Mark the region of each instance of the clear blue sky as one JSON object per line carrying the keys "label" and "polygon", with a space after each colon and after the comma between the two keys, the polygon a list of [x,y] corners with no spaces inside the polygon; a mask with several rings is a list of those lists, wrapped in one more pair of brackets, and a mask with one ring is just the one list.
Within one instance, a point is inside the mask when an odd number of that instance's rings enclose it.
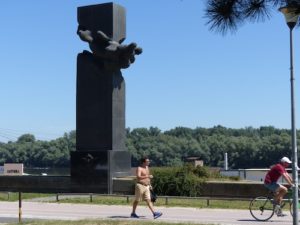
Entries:
{"label": "clear blue sky", "polygon": [[[258,127],[271,125],[277,128],[291,128],[290,106],[289,53],[289,32],[282,15],[274,10],[272,18],[264,23],[246,23],[234,34],[224,36],[209,31],[203,12],[205,1],[193,0],[165,0],[161,1],[145,0],[136,1],[120,0],[114,2],[125,7],[127,12],[127,38],[124,43],[136,42],[144,51],[130,68],[122,71],[126,81],[126,127],[134,128],[155,126],[164,131],[180,126],[193,128],[200,127],[207,128],[220,125],[230,128]],[[77,24],[77,7],[103,3],[107,1],[83,0],[45,0],[41,1],[31,0],[22,1],[14,0],[2,0],[0,9],[1,45],[0,57],[1,61],[0,72],[0,141],[16,140],[19,135],[26,133],[34,134],[37,139],[46,140],[57,138],[65,133],[75,129],[76,58],[78,53],[89,49],[87,44],[81,41],[76,34]],[[299,54],[300,34],[298,28],[294,33],[294,60],[296,99],[296,113],[297,129],[300,124],[300,67]]]}

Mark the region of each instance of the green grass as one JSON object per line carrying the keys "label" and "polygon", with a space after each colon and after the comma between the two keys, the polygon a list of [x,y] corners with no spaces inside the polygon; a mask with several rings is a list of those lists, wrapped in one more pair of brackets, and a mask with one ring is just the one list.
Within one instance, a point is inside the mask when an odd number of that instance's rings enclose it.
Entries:
{"label": "green grass", "polygon": [[[160,196],[154,206],[179,207],[207,208],[219,208],[228,209],[226,208],[235,209],[249,209],[249,201],[227,200],[216,200],[196,199],[172,198],[168,198],[167,202],[165,198]],[[92,195],[92,203],[90,200],[90,196],[87,194],[79,197],[71,197],[59,195],[59,203],[89,204],[114,205],[131,205],[134,199],[131,195],[127,200],[127,197],[121,196],[102,196]],[[56,195],[54,194],[27,193],[22,193],[22,200],[40,198],[45,198],[44,202],[56,202]],[[9,192],[9,199],[7,193],[0,192],[0,201],[18,201],[19,197],[18,193]],[[141,202],[140,205],[146,205],[145,202]],[[52,200],[48,200],[47,197],[52,197]]]}
{"label": "green grass", "polygon": [[[57,220],[53,221],[43,220],[34,220],[36,221],[31,221],[19,223],[9,223],[12,225],[18,225],[22,224],[31,225],[71,225],[69,224],[76,225],[175,225],[173,224],[180,225],[191,225],[196,223],[171,223],[167,222],[151,221],[134,221],[130,220],[126,221],[116,220],[89,220],[69,221],[63,221]],[[212,225],[213,224],[201,223],[200,222],[196,224],[208,225]]]}
{"label": "green grass", "polygon": [[[158,198],[157,203],[156,201],[155,206],[179,207],[207,208],[222,208],[227,209],[225,208],[238,209],[249,209],[249,201],[225,200],[211,200],[207,201],[206,199],[184,199],[168,198],[167,203],[165,198]],[[91,203],[90,199],[87,195],[87,197],[73,198],[68,198],[59,200],[60,203],[70,203],[91,204],[114,205],[131,205],[133,201],[133,197],[129,197],[128,202],[126,197],[115,197],[97,196],[93,196]],[[140,202],[141,205],[147,205],[143,202]]]}
{"label": "green grass", "polygon": [[[15,192],[0,192],[0,201],[18,201],[19,197],[19,193]],[[40,198],[52,196],[56,196],[53,194],[49,194],[33,193],[22,193],[22,199],[25,199]]]}

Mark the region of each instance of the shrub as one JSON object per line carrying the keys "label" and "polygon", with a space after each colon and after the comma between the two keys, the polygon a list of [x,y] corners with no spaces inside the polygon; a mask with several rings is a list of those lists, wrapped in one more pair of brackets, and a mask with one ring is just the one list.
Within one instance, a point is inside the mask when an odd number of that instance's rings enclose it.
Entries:
{"label": "shrub", "polygon": [[198,176],[204,178],[208,178],[210,177],[210,173],[207,167],[199,166],[198,166],[193,169],[193,173]]}
{"label": "shrub", "polygon": [[[158,195],[179,196],[198,196],[201,194],[202,186],[207,177],[207,173],[202,170],[189,165],[186,165],[181,167],[170,167],[152,168],[152,172],[154,177],[152,181],[152,185],[155,191]],[[205,174],[205,176],[200,177],[199,174]]]}

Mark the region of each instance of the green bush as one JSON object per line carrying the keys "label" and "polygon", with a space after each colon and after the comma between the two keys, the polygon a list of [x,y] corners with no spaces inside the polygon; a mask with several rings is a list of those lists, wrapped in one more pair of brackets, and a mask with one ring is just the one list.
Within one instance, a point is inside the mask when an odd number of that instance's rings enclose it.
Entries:
{"label": "green bush", "polygon": [[199,166],[195,167],[191,164],[185,164],[184,166],[176,167],[155,167],[151,169],[153,175],[152,184],[154,190],[158,195],[175,196],[189,196],[193,197],[200,196],[202,191],[203,185],[208,179],[227,180],[239,180],[239,177],[227,177],[220,174],[219,170],[211,169],[207,167],[203,166]]}
{"label": "green bush", "polygon": [[196,166],[198,167],[193,168],[193,173],[198,176],[204,178],[208,178],[212,175],[209,174],[211,174],[208,169],[207,167],[200,166]]}
{"label": "green bush", "polygon": [[[207,174],[204,170],[194,167],[190,165],[186,165],[181,167],[170,167],[152,168],[152,173],[154,177],[152,181],[152,185],[155,191],[158,195],[177,196],[200,196],[202,188],[202,184],[204,183],[207,178]],[[199,175],[206,175],[200,177]]]}

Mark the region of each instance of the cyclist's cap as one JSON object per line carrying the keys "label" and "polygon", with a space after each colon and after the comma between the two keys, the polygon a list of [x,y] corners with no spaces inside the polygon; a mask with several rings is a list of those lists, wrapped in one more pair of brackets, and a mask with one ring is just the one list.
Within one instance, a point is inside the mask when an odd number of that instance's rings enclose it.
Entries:
{"label": "cyclist's cap", "polygon": [[288,164],[292,163],[288,157],[283,157],[280,161],[284,163],[290,163]]}

